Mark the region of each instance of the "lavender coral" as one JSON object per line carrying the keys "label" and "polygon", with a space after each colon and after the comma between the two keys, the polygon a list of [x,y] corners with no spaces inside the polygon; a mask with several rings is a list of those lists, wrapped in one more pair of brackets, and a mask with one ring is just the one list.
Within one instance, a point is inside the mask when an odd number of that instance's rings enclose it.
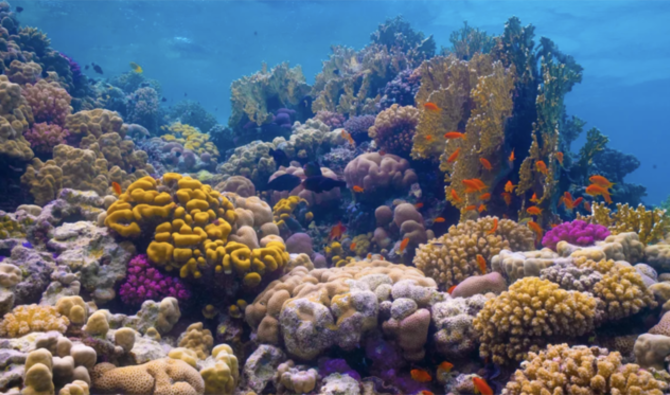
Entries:
{"label": "lavender coral", "polygon": [[370,140],[368,133],[369,128],[375,124],[375,116],[371,115],[364,115],[360,116],[356,116],[352,117],[344,123],[344,127],[346,131],[350,134],[357,144]]}
{"label": "lavender coral", "polygon": [[565,222],[557,226],[546,233],[542,241],[543,246],[550,248],[555,251],[559,241],[566,241],[572,244],[583,246],[593,245],[595,241],[604,240],[610,233],[608,229],[604,226],[596,224],[588,224],[581,220],[575,220],[571,222]]}
{"label": "lavender coral", "polygon": [[136,123],[141,125],[152,131],[156,131],[158,126],[159,99],[157,91],[150,87],[145,87],[137,90],[135,92],[128,96],[128,118],[130,122]]}
{"label": "lavender coral", "polygon": [[[333,129],[341,128],[345,122],[345,118],[342,114],[325,110],[317,111],[315,118],[329,126],[332,130]],[[366,131],[367,134],[367,128]]]}
{"label": "lavender coral", "polygon": [[63,128],[56,124],[48,124],[45,122],[34,124],[32,128],[26,131],[24,134],[25,139],[30,143],[31,147],[35,152],[42,153],[51,153],[55,146],[61,144],[65,144],[66,139],[69,135],[68,130]]}
{"label": "lavender coral", "polygon": [[23,89],[23,95],[26,99],[32,110],[35,122],[45,122],[64,126],[66,117],[72,113],[71,101],[71,97],[65,89],[61,88],[59,84],[55,82],[48,82],[45,80],[41,80],[34,84],[27,84]]}
{"label": "lavender coral", "polygon": [[377,107],[381,110],[388,109],[391,105],[396,104],[403,106],[410,106],[415,104],[414,98],[418,91],[420,86],[420,74],[418,69],[416,70],[407,69],[401,72],[380,91],[382,97]]}
{"label": "lavender coral", "polygon": [[129,262],[126,281],[121,285],[119,293],[123,302],[127,304],[138,305],[147,300],[161,300],[166,297],[174,297],[180,300],[186,300],[190,298],[190,292],[186,287],[179,279],[164,275],[155,268],[151,266],[146,255],[138,255]]}
{"label": "lavender coral", "polygon": [[388,152],[404,157],[408,157],[412,147],[412,141],[416,127],[419,121],[419,110],[411,106],[402,107],[395,103],[388,109],[377,115],[374,125],[368,131],[370,138],[374,139],[378,147]]}

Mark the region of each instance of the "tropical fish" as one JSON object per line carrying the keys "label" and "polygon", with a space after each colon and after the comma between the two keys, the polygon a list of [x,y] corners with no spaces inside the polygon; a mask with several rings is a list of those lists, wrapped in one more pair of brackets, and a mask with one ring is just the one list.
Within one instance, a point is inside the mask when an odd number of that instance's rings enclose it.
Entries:
{"label": "tropical fish", "polygon": [[302,182],[305,189],[313,192],[318,193],[329,191],[337,187],[342,188],[346,188],[346,181],[338,180],[323,176],[313,176],[306,179]]}
{"label": "tropical fish", "polygon": [[511,203],[512,198],[511,193],[507,192],[502,192],[501,195],[502,195],[505,202],[508,207]]}
{"label": "tropical fish", "polygon": [[592,211],[592,209],[590,203],[588,201],[584,200],[583,205],[584,205],[584,209],[585,209],[590,212]]}
{"label": "tropical fish", "polygon": [[368,253],[367,258],[369,261],[372,257],[372,254],[370,253]]}
{"label": "tropical fish", "polygon": [[592,183],[608,189],[615,185],[616,184],[612,183],[606,178],[602,176],[598,175],[594,175],[589,178],[589,180]]}
{"label": "tropical fish", "polygon": [[424,204],[421,202],[417,203],[413,206],[417,209],[419,209],[423,208]]}
{"label": "tropical fish", "polygon": [[448,373],[449,373],[454,366],[452,363],[445,361],[438,366],[438,373],[440,370]]}
{"label": "tropical fish", "polygon": [[424,106],[424,108],[430,111],[440,111],[440,108],[434,103],[430,102],[426,102],[423,106]]}
{"label": "tropical fish", "polygon": [[470,193],[481,192],[485,189],[486,189],[486,185],[479,179],[464,179],[466,180],[462,180],[462,184],[466,187],[466,193]]}
{"label": "tropical fish", "polygon": [[323,176],[320,165],[315,161],[310,161],[303,166],[303,170],[306,177],[319,176]]}
{"label": "tropical fish", "polygon": [[444,223],[445,221],[446,220],[442,217],[437,217],[436,219],[435,217],[434,223]]}
{"label": "tropical fish", "polygon": [[447,162],[449,163],[453,163],[457,159],[460,152],[460,147],[459,147],[448,157]]}
{"label": "tropical fish", "polygon": [[412,369],[410,373],[413,380],[424,383],[426,382],[430,382],[432,380],[432,376],[426,371],[422,369]]}
{"label": "tropical fish", "polygon": [[541,200],[540,199],[539,200],[536,193],[534,193],[530,200],[532,202],[537,203]]}
{"label": "tropical fish", "polygon": [[479,158],[479,160],[483,167],[487,170],[492,170],[492,166],[490,162],[487,159],[483,158]]}
{"label": "tropical fish", "polygon": [[527,213],[533,215],[539,215],[542,213],[542,209],[536,206],[531,206],[526,209]]}
{"label": "tropical fish", "polygon": [[482,274],[486,274],[487,270],[486,261],[484,257],[480,254],[477,254],[476,257],[477,263]]}
{"label": "tropical fish", "polygon": [[555,155],[558,161],[561,166],[563,165],[564,155],[562,152],[556,152]]}
{"label": "tropical fish", "polygon": [[362,193],[364,192],[364,188],[361,187],[357,185],[354,185],[356,186],[352,186],[354,187],[352,188],[355,193]]}
{"label": "tropical fish", "polygon": [[514,191],[515,185],[509,180],[508,180],[504,188],[506,193],[511,193]]}
{"label": "tropical fish", "polygon": [[116,182],[112,182],[112,186],[114,191],[117,195],[121,195],[122,194],[122,190],[120,184]]}
{"label": "tropical fish", "polygon": [[337,222],[339,223],[334,226],[333,226],[330,232],[329,236],[330,240],[337,239],[341,238],[344,233],[346,229],[342,224],[341,222]]}
{"label": "tropical fish", "polygon": [[357,244],[355,243],[357,242],[354,242],[350,244],[350,250],[353,251],[355,250]]}
{"label": "tropical fish", "polygon": [[282,166],[286,167],[290,166],[290,161],[287,154],[281,149],[276,149],[270,148],[269,153],[270,156],[272,156],[277,166],[278,167]]}
{"label": "tropical fish", "polygon": [[143,70],[141,66],[134,62],[130,62],[130,66],[133,71],[137,73],[142,73],[143,71]]}
{"label": "tropical fish", "polygon": [[543,233],[543,231],[539,224],[531,220],[532,221],[528,221],[528,227],[536,233],[538,237],[540,240]]}
{"label": "tropical fish", "polygon": [[460,198],[457,193],[453,188],[451,191],[451,195],[453,199],[457,202],[461,202],[461,198]]}
{"label": "tropical fish", "polygon": [[91,63],[92,66],[95,72],[102,75],[103,73],[104,75],[102,68],[98,65],[94,64],[96,63]]}
{"label": "tropical fish", "polygon": [[497,230],[499,222],[498,218],[494,218],[493,223],[494,221],[492,229],[491,229],[485,233],[488,235],[493,234]]}
{"label": "tropical fish", "polygon": [[600,185],[594,184],[592,184],[587,187],[585,191],[588,195],[592,196],[596,197],[594,196],[602,195],[607,203],[611,203],[612,202],[608,189]]}
{"label": "tropical fish", "polygon": [[456,290],[457,285],[454,285],[450,287],[447,292],[451,295],[453,292],[455,288]]}
{"label": "tropical fish", "polygon": [[341,135],[344,139],[348,141],[351,145],[355,147],[355,142],[349,133],[344,130],[342,130]]}
{"label": "tropical fish", "polygon": [[482,203],[478,208],[479,209],[477,209],[479,213],[481,213],[487,209],[486,205]]}
{"label": "tropical fish", "polygon": [[417,394],[422,395],[434,395],[434,393],[428,390],[422,390]]}
{"label": "tropical fish", "polygon": [[401,243],[399,248],[399,252],[402,254],[407,246],[409,242],[409,238],[404,238]]}
{"label": "tropical fish", "polygon": [[463,209],[466,211],[476,210],[476,205],[470,205],[468,206],[467,206]]}
{"label": "tropical fish", "polygon": [[23,7],[17,6],[16,8],[16,12],[19,13],[21,13],[24,9]]}
{"label": "tropical fish", "polygon": [[514,148],[509,156],[508,160],[511,162],[514,162],[515,158],[514,152]]}
{"label": "tropical fish", "polygon": [[540,160],[539,160],[534,164],[536,164],[536,168],[538,171],[546,176],[548,175],[548,169],[544,161]]}
{"label": "tropical fish", "polygon": [[580,197],[574,201],[573,204],[573,208],[578,206],[583,200],[583,197]]}
{"label": "tropical fish", "polygon": [[489,193],[485,193],[479,196],[480,200],[489,200],[491,196],[491,194]]}
{"label": "tropical fish", "polygon": [[284,174],[275,178],[267,184],[267,190],[286,191],[290,191],[292,190],[301,184],[301,180],[299,177],[292,174]]}
{"label": "tropical fish", "polygon": [[485,395],[494,395],[494,393],[490,386],[489,386],[485,380],[478,377],[473,377],[473,384],[475,388],[475,392],[478,394]]}
{"label": "tropical fish", "polygon": [[431,141],[432,139],[432,135],[428,135],[424,138],[428,141]]}
{"label": "tropical fish", "polygon": [[444,137],[447,139],[459,139],[457,138],[465,139],[465,135],[463,133],[454,131],[450,131],[450,132],[445,133]]}

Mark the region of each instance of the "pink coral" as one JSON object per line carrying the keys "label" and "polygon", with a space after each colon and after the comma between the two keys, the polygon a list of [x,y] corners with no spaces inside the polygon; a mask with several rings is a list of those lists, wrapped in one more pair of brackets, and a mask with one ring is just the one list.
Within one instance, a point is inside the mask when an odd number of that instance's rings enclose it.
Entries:
{"label": "pink coral", "polygon": [[580,220],[575,220],[571,222],[565,222],[557,226],[546,233],[542,241],[543,246],[556,250],[556,246],[559,241],[567,241],[572,244],[576,245],[585,246],[592,245],[596,241],[605,239],[610,233],[608,229],[602,225],[590,224]]}
{"label": "pink coral", "polygon": [[364,189],[364,195],[387,191],[390,189],[399,190],[407,189],[418,180],[416,173],[409,166],[409,162],[396,155],[388,154],[382,155],[373,152],[360,155],[350,162],[345,168],[344,175],[348,188],[353,188],[353,186],[359,186]]}
{"label": "pink coral", "polygon": [[48,82],[45,80],[41,80],[34,84],[27,84],[23,89],[23,95],[28,102],[32,110],[34,116],[35,122],[45,122],[64,126],[66,117],[72,113],[71,100],[71,95],[56,82]]}
{"label": "pink coral", "polygon": [[345,117],[341,114],[334,112],[323,110],[317,112],[315,118],[319,120],[327,125],[332,129],[341,128],[345,122]]}
{"label": "pink coral", "polygon": [[375,140],[377,147],[388,152],[402,156],[408,156],[412,148],[412,142],[416,127],[418,123],[420,111],[414,107],[410,106],[406,106],[402,107],[394,103],[389,109],[383,111],[377,115],[373,126],[369,128],[368,132],[369,136]]}
{"label": "pink coral", "polygon": [[166,297],[174,297],[180,300],[186,300],[190,298],[190,292],[186,287],[179,279],[164,275],[155,268],[151,266],[146,255],[138,255],[130,261],[128,265],[126,281],[121,286],[119,292],[122,301],[127,304],[138,305],[147,300],[161,300]]}
{"label": "pink coral", "polygon": [[33,127],[25,132],[24,136],[30,144],[32,149],[37,152],[50,153],[56,145],[65,144],[65,141],[69,134],[68,130],[62,128],[56,124],[48,124],[44,122],[34,124]]}

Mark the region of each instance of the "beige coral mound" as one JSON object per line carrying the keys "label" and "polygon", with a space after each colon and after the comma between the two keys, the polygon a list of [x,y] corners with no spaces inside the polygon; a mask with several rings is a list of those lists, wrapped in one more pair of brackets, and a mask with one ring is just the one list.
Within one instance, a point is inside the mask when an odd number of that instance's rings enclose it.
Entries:
{"label": "beige coral mound", "polygon": [[481,274],[477,261],[477,255],[481,255],[486,261],[489,267],[492,258],[504,249],[514,251],[523,251],[532,250],[534,246],[534,235],[528,228],[506,219],[498,220],[498,227],[493,233],[488,234],[494,227],[495,217],[488,216],[474,221],[470,220],[451,227],[447,233],[439,238],[430,240],[425,244],[421,244],[413,261],[416,267],[435,280],[441,288],[445,290],[472,275]]}
{"label": "beige coral mound", "polygon": [[68,318],[60,315],[55,307],[32,304],[33,305],[22,305],[13,309],[11,313],[6,314],[0,324],[0,337],[9,337],[14,338],[23,336],[32,332],[45,332],[53,330],[63,333],[66,331],[69,324]]}
{"label": "beige coral mound", "polygon": [[126,395],[199,395],[204,393],[204,382],[197,370],[185,362],[180,360],[166,358],[152,361],[142,365],[117,368],[109,363],[102,363],[95,366],[92,373],[93,387],[93,393],[122,393]]}
{"label": "beige coral mound", "polygon": [[528,359],[516,373],[501,394],[506,395],[553,395],[563,394],[586,395],[606,394],[619,395],[662,395],[667,386],[664,382],[655,379],[651,373],[634,364],[622,364],[621,355],[617,352],[610,353],[605,349],[595,347],[575,346],[571,348],[566,344],[550,345],[547,349],[537,353],[530,353]]}
{"label": "beige coral mound", "polygon": [[495,298],[488,301],[485,306],[478,314],[473,323],[480,336],[480,355],[484,358],[491,356],[495,363],[501,364],[525,359],[528,351],[537,351],[554,338],[577,337],[585,334],[594,329],[597,312],[597,300],[589,294],[575,291],[567,291],[560,289],[558,284],[535,277],[527,277],[516,282],[505,292]]}

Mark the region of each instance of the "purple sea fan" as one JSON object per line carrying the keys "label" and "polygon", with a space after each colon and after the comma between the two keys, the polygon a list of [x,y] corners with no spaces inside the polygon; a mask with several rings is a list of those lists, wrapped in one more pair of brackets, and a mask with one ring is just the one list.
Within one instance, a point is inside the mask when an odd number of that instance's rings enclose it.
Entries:
{"label": "purple sea fan", "polygon": [[180,301],[184,301],[189,299],[191,295],[189,290],[179,279],[165,275],[152,266],[149,262],[147,256],[143,254],[135,257],[129,262],[126,280],[121,286],[119,292],[121,299],[125,304],[134,305],[139,305],[147,300],[152,300],[159,301],[165,297],[174,297]]}
{"label": "purple sea fan", "polygon": [[571,222],[565,222],[557,226],[546,233],[542,241],[543,246],[556,250],[557,243],[561,241],[566,241],[572,244],[583,246],[591,245],[600,240],[604,240],[610,233],[608,229],[604,226],[596,224],[589,224],[580,220],[575,220]]}

